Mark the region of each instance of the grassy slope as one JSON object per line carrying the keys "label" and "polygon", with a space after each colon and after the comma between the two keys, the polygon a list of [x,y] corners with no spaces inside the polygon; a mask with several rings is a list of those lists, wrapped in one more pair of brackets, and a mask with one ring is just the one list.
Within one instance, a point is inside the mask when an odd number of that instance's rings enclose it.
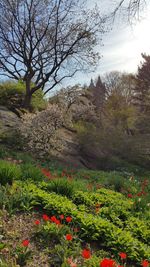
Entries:
{"label": "grassy slope", "polygon": [[[2,239],[1,243],[7,246],[1,250],[1,255],[3,262],[0,266],[10,266],[14,267],[17,266],[14,262],[16,258],[16,247],[20,244],[23,239],[30,239],[31,260],[27,260],[24,266],[65,266],[70,265],[62,265],[61,260],[56,265],[56,257],[58,260],[60,254],[59,247],[64,241],[64,234],[66,223],[63,222],[62,233],[59,228],[51,230],[53,223],[49,224],[41,219],[44,212],[50,216],[55,215],[59,220],[59,215],[70,216],[74,219],[67,230],[74,236],[73,227],[80,229],[74,244],[80,239],[79,245],[80,249],[85,246],[85,241],[90,244],[93,255],[91,259],[84,262],[84,266],[94,267],[99,266],[100,259],[104,257],[115,257],[116,261],[119,261],[118,253],[122,251],[127,253],[128,257],[127,262],[127,266],[140,266],[141,261],[144,259],[150,260],[150,249],[148,246],[150,242],[150,235],[149,218],[150,220],[149,205],[150,201],[149,197],[150,188],[145,179],[149,180],[149,173],[143,174],[143,177],[138,175],[134,177],[132,171],[112,172],[78,170],[74,167],[61,166],[56,162],[44,162],[36,161],[29,156],[23,153],[18,153],[1,149],[0,156],[6,160],[20,166],[22,175],[17,182],[14,178],[13,185],[2,187],[0,192],[1,198],[0,202],[1,208],[1,223],[0,234]],[[65,255],[73,255],[75,248],[71,247],[66,250]],[[34,222],[36,219],[40,219],[40,230],[35,227]],[[75,257],[78,261],[78,265],[82,266],[80,252]],[[39,168],[45,171],[39,172]],[[36,169],[36,165],[41,166]],[[55,251],[51,252],[55,246]],[[52,253],[54,256],[56,252],[56,256],[54,259]],[[43,241],[46,240],[47,246]],[[8,263],[5,265],[4,260]],[[12,250],[15,252],[13,256]]]}

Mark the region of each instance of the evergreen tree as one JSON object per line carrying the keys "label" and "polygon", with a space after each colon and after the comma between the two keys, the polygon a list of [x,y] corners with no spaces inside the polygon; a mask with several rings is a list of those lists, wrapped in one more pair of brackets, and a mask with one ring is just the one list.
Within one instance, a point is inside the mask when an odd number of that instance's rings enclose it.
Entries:
{"label": "evergreen tree", "polygon": [[101,80],[100,76],[98,76],[98,77],[95,88],[94,87],[93,94],[93,104],[97,107],[95,108],[99,111],[102,111],[104,105],[106,90],[105,85]]}
{"label": "evergreen tree", "polygon": [[142,54],[142,59],[143,57],[144,61],[138,68],[138,71],[136,77],[136,83],[135,92],[133,98],[134,102],[138,107],[141,113],[147,113],[150,109],[150,56],[148,56],[144,54]]}
{"label": "evergreen tree", "polygon": [[92,77],[91,80],[90,84],[89,89],[91,89],[91,90],[95,88],[95,87]]}

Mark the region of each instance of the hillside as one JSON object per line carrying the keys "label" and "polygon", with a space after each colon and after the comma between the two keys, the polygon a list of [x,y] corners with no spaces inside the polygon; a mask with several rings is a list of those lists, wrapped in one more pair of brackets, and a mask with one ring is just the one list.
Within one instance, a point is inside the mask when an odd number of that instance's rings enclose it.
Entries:
{"label": "hillside", "polygon": [[27,154],[22,152],[16,152],[1,146],[0,175],[0,214],[1,218],[0,231],[0,255],[1,257],[0,266],[7,267],[28,266],[53,266],[57,267],[82,266],[95,267],[102,266],[125,266],[129,267],[144,266],[149,266],[150,256],[150,229],[149,225],[150,213],[150,186],[149,182],[150,174],[148,173],[133,176],[133,173],[119,172],[115,172],[91,171],[83,169],[78,170],[74,165],[63,165],[53,160],[49,161],[44,161],[36,160]]}

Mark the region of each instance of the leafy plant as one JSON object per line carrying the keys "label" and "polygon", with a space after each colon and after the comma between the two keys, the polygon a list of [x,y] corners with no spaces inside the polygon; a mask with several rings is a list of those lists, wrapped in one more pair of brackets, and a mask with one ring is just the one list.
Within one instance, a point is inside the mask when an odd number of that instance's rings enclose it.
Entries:
{"label": "leafy plant", "polygon": [[43,238],[45,243],[49,242],[49,241],[53,240],[54,243],[59,243],[61,238],[65,236],[66,234],[70,233],[70,228],[66,225],[58,225],[54,223],[47,222],[47,223],[42,226],[42,228],[41,228],[39,233],[42,238]]}
{"label": "leafy plant", "polygon": [[30,179],[34,181],[42,181],[44,179],[44,175],[42,173],[40,169],[31,163],[24,163],[26,164],[22,164],[21,167],[22,173],[21,180],[25,180],[24,181],[28,179]]}
{"label": "leafy plant", "polygon": [[14,254],[16,258],[17,264],[19,264],[19,266],[25,266],[27,262],[27,259],[28,261],[31,257],[31,253],[32,254],[30,249],[28,247],[18,246],[17,246],[13,253],[14,253]]}
{"label": "leafy plant", "polygon": [[[26,188],[29,192],[31,192],[35,200],[39,202],[43,207],[45,209],[51,213],[60,214],[64,214],[64,216],[71,215],[73,219],[74,223],[78,224],[81,230],[79,235],[86,240],[94,240],[100,242],[101,246],[104,246],[108,248],[112,248],[113,252],[117,255],[118,251],[126,251],[129,259],[140,262],[144,258],[148,258],[150,255],[150,247],[143,243],[140,239],[133,237],[131,232],[119,227],[115,225],[107,219],[99,217],[99,216],[88,213],[84,211],[79,211],[77,206],[70,201],[66,197],[60,196],[54,193],[47,193],[40,189],[36,186],[32,184],[28,184]],[[132,202],[128,200],[125,200],[125,198],[122,194],[114,192],[110,190],[104,189],[100,189],[99,192],[101,192],[101,195],[97,194],[96,195],[96,201],[99,195],[100,199],[102,195],[106,202],[107,203],[112,200],[117,202],[121,205],[125,205],[126,209],[131,208]],[[108,201],[108,195],[111,191],[111,194]],[[95,197],[93,194],[91,198]],[[119,198],[117,201],[117,196]]]}
{"label": "leafy plant", "polygon": [[68,196],[66,197],[71,198],[74,193],[75,189],[72,183],[66,179],[60,178],[62,179],[57,179],[53,180],[48,183],[47,182],[46,189],[47,191],[52,192],[56,192],[54,193],[58,194],[65,196]]}
{"label": "leafy plant", "polygon": [[26,211],[30,211],[33,207],[33,206],[38,204],[33,198],[31,194],[27,191],[20,187],[16,186],[15,182],[11,188],[9,185],[3,186],[0,187],[0,208],[2,208],[6,209],[9,214],[11,215],[18,211],[22,211],[20,210]]}
{"label": "leafy plant", "polygon": [[20,166],[18,166],[12,163],[8,162],[4,160],[0,160],[0,183],[1,185],[12,184],[13,180],[15,179],[19,179],[21,176],[21,171]]}

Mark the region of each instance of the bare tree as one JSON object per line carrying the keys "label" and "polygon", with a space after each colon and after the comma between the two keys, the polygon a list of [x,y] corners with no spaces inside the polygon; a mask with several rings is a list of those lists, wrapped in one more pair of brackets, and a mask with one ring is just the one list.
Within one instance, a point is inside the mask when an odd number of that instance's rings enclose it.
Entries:
{"label": "bare tree", "polygon": [[114,18],[119,11],[124,13],[125,11],[125,16],[127,16],[129,22],[131,22],[135,19],[139,19],[140,18],[140,14],[141,14],[144,8],[145,8],[148,1],[149,0],[119,0],[118,3],[112,13],[111,16]]}
{"label": "bare tree", "polygon": [[104,83],[105,83],[107,98],[114,93],[118,95],[123,96],[127,104],[130,105],[132,102],[132,98],[134,93],[135,85],[136,87],[135,81],[135,77],[133,74],[129,73],[122,72],[116,71],[111,71],[113,72],[106,73],[104,77],[103,78]]}
{"label": "bare tree", "polygon": [[93,50],[98,41],[99,33],[104,34],[105,18],[100,16],[100,12],[96,7],[92,10],[86,9],[86,0],[2,0],[0,2],[0,75],[4,75],[12,79],[24,81],[26,86],[26,93],[24,103],[24,107],[29,108],[31,99],[33,93],[41,88],[45,94],[64,79],[68,77],[72,77],[79,70],[85,70],[90,66],[94,66],[99,58],[99,54]]}

